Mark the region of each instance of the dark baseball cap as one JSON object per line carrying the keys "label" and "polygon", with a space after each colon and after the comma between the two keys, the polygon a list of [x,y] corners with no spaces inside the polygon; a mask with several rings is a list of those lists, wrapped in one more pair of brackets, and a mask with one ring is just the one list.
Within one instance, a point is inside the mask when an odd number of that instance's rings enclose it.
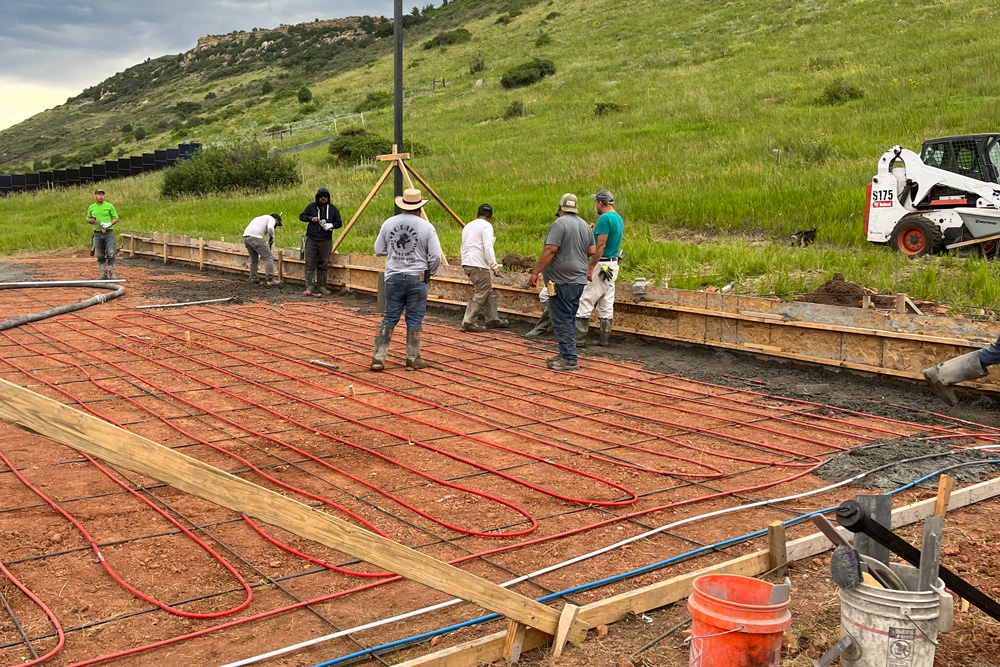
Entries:
{"label": "dark baseball cap", "polygon": [[479,205],[477,215],[481,217],[482,216],[493,217],[493,209],[491,205],[487,203]]}
{"label": "dark baseball cap", "polygon": [[95,194],[105,194],[105,190],[99,188],[95,190]]}
{"label": "dark baseball cap", "polygon": [[271,217],[275,219],[275,226],[282,226],[282,213],[273,213],[272,212]]}
{"label": "dark baseball cap", "polygon": [[610,191],[606,190],[601,190],[594,194],[590,195],[591,200],[599,201],[606,204],[614,204],[614,196]]}

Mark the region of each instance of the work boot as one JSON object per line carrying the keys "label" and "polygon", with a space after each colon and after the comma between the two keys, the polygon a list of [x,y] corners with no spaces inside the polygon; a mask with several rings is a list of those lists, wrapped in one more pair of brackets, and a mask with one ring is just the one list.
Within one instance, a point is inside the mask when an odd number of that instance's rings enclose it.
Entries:
{"label": "work boot", "polygon": [[106,280],[108,276],[107,275],[107,264],[104,262],[99,262],[100,276],[100,280]]}
{"label": "work boot", "polygon": [[549,303],[547,300],[542,306],[542,316],[538,318],[538,322],[533,329],[524,335],[525,338],[536,338],[548,333],[552,333],[552,312],[549,308]]}
{"label": "work boot", "polygon": [[983,366],[977,351],[973,351],[924,370],[923,375],[937,395],[949,406],[955,406],[958,402],[957,397],[951,386],[957,383],[987,376],[988,372]]}
{"label": "work boot", "polygon": [[600,326],[599,345],[603,347],[609,347],[610,343],[612,328],[612,318],[599,318]]}
{"label": "work boot", "polygon": [[314,289],[312,284],[307,281],[303,295],[309,297],[314,295]]}
{"label": "work boot", "polygon": [[485,305],[485,325],[486,329],[496,329],[508,327],[509,321],[500,317],[498,311],[498,298],[496,294],[491,294]]}
{"label": "work boot", "polygon": [[108,262],[108,278],[112,280],[116,279],[115,266],[115,262]]}
{"label": "work boot", "polygon": [[547,366],[552,370],[559,371],[579,371],[579,364],[570,364],[561,358]]}
{"label": "work boot", "polygon": [[422,335],[422,328],[408,328],[407,329],[406,356],[406,370],[417,370],[426,368],[426,362],[420,358]]}
{"label": "work boot", "polygon": [[575,318],[575,324],[576,328],[575,330],[576,344],[577,348],[584,349],[587,347],[587,337],[589,330],[589,317],[587,318]]}
{"label": "work boot", "polygon": [[316,295],[326,297],[332,296],[332,292],[327,288],[327,271],[317,271],[317,276]]}
{"label": "work boot", "polygon": [[546,358],[546,364],[549,368],[554,363],[562,359],[561,355],[557,353],[557,354],[551,356]]}
{"label": "work boot", "polygon": [[471,332],[480,333],[485,331],[485,328],[477,324],[476,321],[479,309],[477,305],[471,298],[467,304],[467,305],[463,320],[460,326],[460,331],[465,332]]}
{"label": "work boot", "polygon": [[389,348],[393,329],[380,326],[375,341],[372,361],[370,366],[371,370],[380,371],[385,369],[385,361]]}

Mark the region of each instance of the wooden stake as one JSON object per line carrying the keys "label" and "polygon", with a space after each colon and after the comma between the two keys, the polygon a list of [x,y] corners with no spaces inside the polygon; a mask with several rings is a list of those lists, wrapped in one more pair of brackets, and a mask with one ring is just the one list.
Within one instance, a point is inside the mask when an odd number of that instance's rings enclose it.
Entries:
{"label": "wooden stake", "polygon": [[940,478],[938,491],[934,511],[934,516],[946,515],[954,483],[954,477],[944,474]]}
{"label": "wooden stake", "polygon": [[899,313],[906,313],[906,298],[907,298],[905,294],[900,293],[896,295],[896,311]]}
{"label": "wooden stake", "polygon": [[133,258],[135,253],[135,236],[130,234],[129,254],[129,258]]}
{"label": "wooden stake", "polygon": [[277,273],[278,281],[283,283],[283,250],[279,250],[277,254]]}
{"label": "wooden stake", "polygon": [[768,533],[769,555],[768,569],[778,576],[783,578],[787,573],[787,560],[785,527],[783,522],[779,521],[775,521],[768,525]]}
{"label": "wooden stake", "polygon": [[166,240],[164,240],[163,243],[163,263],[167,265],[168,253],[168,244]]}
{"label": "wooden stake", "polygon": [[475,603],[487,609],[552,635],[569,632],[573,620],[565,621],[556,610],[419,552],[228,473],[87,414],[4,380],[0,380],[0,419],[80,451],[166,484],[200,498],[263,521],[456,597]]}
{"label": "wooden stake", "polygon": [[563,609],[558,621],[558,628],[552,646],[552,656],[556,658],[560,657],[564,646],[569,636],[570,630],[581,608],[571,604],[566,604]]}
{"label": "wooden stake", "polygon": [[510,664],[514,664],[519,661],[524,645],[526,626],[515,621],[509,620],[503,651],[503,658]]}
{"label": "wooden stake", "polygon": [[204,267],[204,238],[199,236],[199,271],[203,271]]}

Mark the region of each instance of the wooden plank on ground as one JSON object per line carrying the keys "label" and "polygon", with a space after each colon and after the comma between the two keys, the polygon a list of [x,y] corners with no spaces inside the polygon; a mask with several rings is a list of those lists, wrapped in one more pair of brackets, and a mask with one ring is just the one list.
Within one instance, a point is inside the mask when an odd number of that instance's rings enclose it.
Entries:
{"label": "wooden plank on ground", "polygon": [[[694,579],[708,574],[732,574],[746,576],[757,576],[769,570],[769,550],[762,550],[753,553],[599,601],[581,607],[577,619],[591,627],[615,622],[630,613],[641,613],[685,599],[690,593]],[[507,632],[503,631],[396,665],[396,667],[475,667],[501,659]],[[1000,477],[967,487],[952,494],[949,509],[953,510],[1000,495]],[[787,543],[786,551],[789,562],[810,558],[833,548],[827,537],[820,532]],[[893,510],[892,528],[909,525],[933,515],[936,497]],[[534,630],[528,630],[522,650],[526,651],[546,644],[549,638]],[[837,528],[849,538],[851,534],[844,529]]]}
{"label": "wooden plank on ground", "polygon": [[557,632],[560,615],[558,611],[457,568],[259,486],[87,414],[4,380],[0,380],[0,419],[126,469],[151,478],[208,501],[261,520],[464,600],[552,635]]}

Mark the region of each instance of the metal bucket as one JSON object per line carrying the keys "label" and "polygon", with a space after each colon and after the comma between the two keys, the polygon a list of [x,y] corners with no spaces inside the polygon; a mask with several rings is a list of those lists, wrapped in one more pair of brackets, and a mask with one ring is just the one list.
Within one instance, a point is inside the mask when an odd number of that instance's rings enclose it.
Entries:
{"label": "metal bucket", "polygon": [[[885,589],[861,584],[850,590],[840,589],[842,631],[853,638],[862,651],[854,661],[841,658],[841,664],[850,667],[933,667],[938,632],[941,621],[950,625],[951,610],[951,596],[944,592],[944,583],[939,579],[933,584],[934,590],[921,592]],[[916,568],[893,564],[892,568],[907,585],[916,581]],[[945,613],[942,619],[942,601],[947,598]]]}

